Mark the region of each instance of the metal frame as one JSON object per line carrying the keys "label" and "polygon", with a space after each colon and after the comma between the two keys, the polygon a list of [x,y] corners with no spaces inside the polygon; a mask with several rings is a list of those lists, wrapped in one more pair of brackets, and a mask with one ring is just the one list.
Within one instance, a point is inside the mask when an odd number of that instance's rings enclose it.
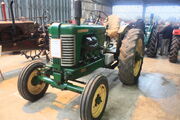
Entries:
{"label": "metal frame", "polygon": [[[44,10],[48,10],[49,11],[51,15],[51,19],[49,22],[49,23],[54,22],[65,22],[71,19],[71,9],[72,9],[71,5],[72,1],[70,0],[14,0],[14,12],[15,18],[16,20],[20,20],[22,17],[28,20],[36,21],[39,23],[42,21],[39,19],[38,18],[42,16]],[[8,20],[12,19],[11,18],[10,9],[10,4],[11,0],[0,0],[0,2],[4,1],[6,5],[6,12]],[[0,20],[2,20],[2,19],[1,10],[0,11]]]}

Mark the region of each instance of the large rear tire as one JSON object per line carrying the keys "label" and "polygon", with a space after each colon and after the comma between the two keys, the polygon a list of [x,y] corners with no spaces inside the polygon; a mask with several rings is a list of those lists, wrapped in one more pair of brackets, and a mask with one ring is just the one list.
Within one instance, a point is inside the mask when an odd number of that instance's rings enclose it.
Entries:
{"label": "large rear tire", "polygon": [[33,62],[24,67],[19,76],[18,81],[18,90],[20,94],[23,98],[32,102],[33,102],[39,99],[44,96],[45,93],[48,87],[48,84],[43,82],[44,81],[40,81],[34,78],[39,74],[39,69],[41,69],[43,67],[44,63],[36,61],[34,62]]}
{"label": "large rear tire", "polygon": [[149,40],[149,42],[147,46],[146,54],[147,56],[152,58],[156,57],[157,53],[159,40],[158,37],[158,33],[156,29],[153,29],[151,36]]}
{"label": "large rear tire", "polygon": [[143,62],[144,52],[144,36],[143,32],[139,29],[130,29],[122,41],[122,44],[120,49],[119,62],[118,66],[119,70],[119,77],[122,83],[126,85],[131,85],[136,84],[140,74]]}
{"label": "large rear tire", "polygon": [[172,42],[170,47],[170,51],[169,54],[170,52],[169,57],[169,61],[173,63],[176,63],[177,62],[178,52],[180,48],[180,36],[173,36]]}

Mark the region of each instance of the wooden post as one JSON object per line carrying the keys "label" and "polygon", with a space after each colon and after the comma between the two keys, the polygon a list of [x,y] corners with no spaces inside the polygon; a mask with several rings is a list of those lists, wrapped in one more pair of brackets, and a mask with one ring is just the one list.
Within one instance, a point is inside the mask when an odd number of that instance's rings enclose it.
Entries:
{"label": "wooden post", "polygon": [[2,53],[2,46],[0,44],[0,57]]}
{"label": "wooden post", "polygon": [[[0,75],[4,81],[4,79],[3,75],[0,68]],[[0,55],[1,57],[2,50],[2,46],[0,44]]]}
{"label": "wooden post", "polygon": [[0,74],[3,80],[4,80],[4,77],[0,69]]}

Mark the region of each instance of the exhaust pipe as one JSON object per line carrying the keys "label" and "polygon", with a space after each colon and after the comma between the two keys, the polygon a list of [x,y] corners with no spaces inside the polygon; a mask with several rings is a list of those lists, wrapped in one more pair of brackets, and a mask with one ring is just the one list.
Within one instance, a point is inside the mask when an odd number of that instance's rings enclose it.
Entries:
{"label": "exhaust pipe", "polygon": [[82,11],[81,0],[75,0],[74,6],[75,14],[75,20],[77,25],[80,25],[80,20],[82,16]]}
{"label": "exhaust pipe", "polygon": [[12,25],[13,33],[14,35],[16,31],[15,28],[15,20],[13,10],[13,5],[14,1],[12,0],[10,4],[11,15],[12,19]]}
{"label": "exhaust pipe", "polygon": [[152,25],[154,21],[154,14],[152,12],[150,15],[150,24]]}

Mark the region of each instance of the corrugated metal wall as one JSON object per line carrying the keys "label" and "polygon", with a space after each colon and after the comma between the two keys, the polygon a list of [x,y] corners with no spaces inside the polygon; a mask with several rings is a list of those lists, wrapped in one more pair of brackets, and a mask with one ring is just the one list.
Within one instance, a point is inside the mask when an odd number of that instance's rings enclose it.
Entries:
{"label": "corrugated metal wall", "polygon": [[[31,20],[36,21],[40,23],[40,18],[38,18],[43,16],[43,11],[49,11],[50,21],[48,22],[64,22],[71,19],[71,11],[72,7],[71,2],[73,0],[14,0],[14,11],[15,17],[17,20],[23,17],[29,20]],[[6,3],[6,7],[7,17],[9,19],[11,18],[10,11],[10,4],[11,0],[0,0],[0,2],[4,1]],[[1,11],[0,9],[0,20],[2,20],[2,16]]]}

